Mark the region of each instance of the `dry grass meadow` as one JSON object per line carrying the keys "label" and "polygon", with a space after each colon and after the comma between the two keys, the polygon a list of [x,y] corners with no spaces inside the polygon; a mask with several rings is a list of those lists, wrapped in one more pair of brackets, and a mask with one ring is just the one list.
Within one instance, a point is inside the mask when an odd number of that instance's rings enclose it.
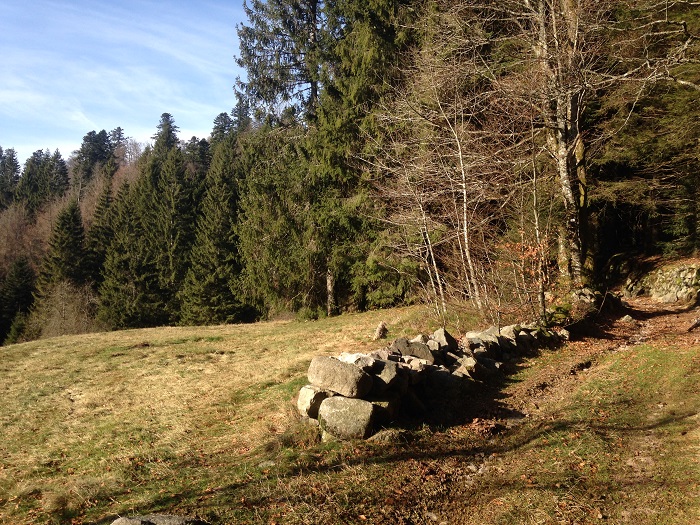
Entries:
{"label": "dry grass meadow", "polygon": [[326,319],[315,322],[277,321],[247,325],[135,330],[48,339],[0,349],[0,522],[9,524],[54,522],[65,523],[98,520],[103,517],[162,508],[189,497],[188,492],[204,491],[242,473],[297,423],[291,399],[305,382],[305,371],[313,355],[378,348],[370,339],[380,319],[389,323],[394,337],[428,328],[426,311],[419,307]]}
{"label": "dry grass meadow", "polygon": [[[118,516],[157,513],[197,516],[213,524],[427,524],[698,524],[700,515],[700,338],[685,331],[694,312],[645,310],[632,308],[633,324],[612,320],[599,334],[520,361],[514,374],[465,402],[480,418],[448,427],[424,425],[403,430],[387,442],[321,443],[316,430],[298,421],[293,401],[313,355],[376,349],[370,337],[380,319],[390,324],[390,338],[434,330],[429,312],[418,307],[343,316],[311,322],[282,321],[236,326],[148,329],[50,339],[0,348],[0,524],[109,524]],[[455,325],[452,333],[471,328]]]}

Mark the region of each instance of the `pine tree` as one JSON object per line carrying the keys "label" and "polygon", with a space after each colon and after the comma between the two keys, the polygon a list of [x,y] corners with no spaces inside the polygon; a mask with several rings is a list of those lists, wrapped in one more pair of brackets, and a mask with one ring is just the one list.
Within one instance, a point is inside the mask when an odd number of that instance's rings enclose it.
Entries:
{"label": "pine tree", "polygon": [[234,229],[238,211],[237,206],[237,193],[234,182],[235,150],[235,138],[229,135],[228,140],[219,143],[206,182],[206,191],[202,204],[202,212],[197,224],[196,239],[191,253],[190,266],[185,278],[181,292],[182,306],[181,324],[213,324],[239,322],[248,319],[251,313],[243,304],[237,292],[237,283],[241,269],[238,252],[238,239]]}
{"label": "pine tree", "polygon": [[12,265],[5,280],[0,287],[0,343],[5,340],[9,333],[14,320],[19,315],[26,315],[32,305],[34,299],[33,295],[35,282],[35,274],[27,258],[21,255]]}

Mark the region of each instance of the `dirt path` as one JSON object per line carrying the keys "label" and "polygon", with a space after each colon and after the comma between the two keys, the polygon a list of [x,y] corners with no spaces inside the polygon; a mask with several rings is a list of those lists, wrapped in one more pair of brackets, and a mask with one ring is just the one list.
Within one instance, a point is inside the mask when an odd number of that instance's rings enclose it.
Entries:
{"label": "dirt path", "polygon": [[[557,352],[560,358],[528,376],[525,381],[506,388],[508,399],[507,404],[510,409],[529,414],[539,409],[540,404],[553,397],[558,399],[566,395],[572,385],[580,381],[581,375],[591,368],[599,357],[610,352],[621,352],[639,344],[659,345],[663,346],[671,344],[680,347],[700,346],[700,328],[687,331],[700,316],[700,310],[686,305],[664,305],[647,298],[637,298],[625,302],[627,318],[618,314],[614,318],[602,319],[593,335],[576,337]],[[525,365],[531,366],[532,362]]]}
{"label": "dirt path", "polygon": [[[614,427],[605,423],[608,416],[601,407],[600,419],[580,420],[578,428],[594,428],[593,433],[604,434],[607,441],[618,440],[614,445],[597,450],[588,448],[590,439],[576,431],[569,432],[571,453],[579,464],[569,468],[582,475],[587,468],[596,468],[596,460],[609,472],[609,487],[605,477],[594,472],[580,478],[579,485],[570,498],[559,496],[554,488],[559,488],[559,482],[545,491],[558,502],[555,510],[544,511],[542,498],[528,500],[530,487],[546,488],[536,480],[544,467],[527,468],[514,453],[485,462],[498,476],[483,479],[482,486],[497,483],[496,478],[510,471],[521,471],[525,486],[519,496],[538,508],[521,515],[514,509],[508,511],[506,521],[543,523],[609,523],[700,523],[700,508],[696,505],[672,518],[668,514],[676,504],[688,506],[700,491],[700,417],[697,400],[692,400],[692,394],[700,394],[697,386],[685,391],[691,394],[688,403],[668,395],[661,386],[645,407],[629,408],[643,413],[632,432],[600,430]],[[688,331],[700,314],[700,309],[681,305],[662,305],[645,297],[626,302],[626,316],[618,314],[595,326],[595,334],[572,340],[559,350],[525,361],[522,379],[503,388],[504,397],[493,421],[497,423],[499,414],[521,414],[528,427],[554,428],[553,421],[570,410],[571,394],[581,387],[611,376],[605,367],[610,353],[616,353],[631,366],[635,366],[635,351],[641,345],[662,349],[674,349],[668,360],[681,353],[692,356],[694,365],[688,372],[700,385],[700,328]],[[485,523],[502,523],[504,518],[499,513],[500,500],[496,497],[490,505],[483,507],[480,519]],[[674,433],[667,421],[685,419],[686,430]],[[549,463],[547,456],[524,452],[535,463]],[[677,455],[679,466],[675,466],[665,455]],[[589,413],[596,416],[594,407]]]}
{"label": "dirt path", "polygon": [[[687,332],[700,312],[692,308],[656,304],[645,298],[627,302],[627,309],[596,326],[595,336],[581,337],[556,350],[544,352],[519,364],[520,372],[476,402],[475,413],[483,415],[469,424],[452,427],[422,442],[405,463],[396,463],[391,477],[401,476],[404,481],[400,493],[413,495],[402,506],[382,505],[385,520],[370,520],[379,523],[424,523],[475,524],[535,523],[570,524],[616,523],[625,524],[700,523],[700,463],[700,422],[698,401],[684,402],[677,397],[666,397],[660,385],[658,395],[628,395],[627,389],[640,389],[632,380],[627,386],[624,375],[648,356],[639,348],[672,349],[696,360],[697,370],[686,369],[693,379],[700,378],[700,329]],[[588,396],[576,397],[596,385],[606,386]],[[697,385],[683,391],[700,394]],[[665,351],[649,350],[648,354],[657,356]],[[399,499],[391,492],[386,501]]]}

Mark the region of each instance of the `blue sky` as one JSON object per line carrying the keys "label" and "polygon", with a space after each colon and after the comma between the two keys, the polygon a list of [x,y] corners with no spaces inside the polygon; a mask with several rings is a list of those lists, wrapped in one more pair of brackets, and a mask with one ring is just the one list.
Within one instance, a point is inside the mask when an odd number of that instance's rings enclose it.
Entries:
{"label": "blue sky", "polygon": [[217,114],[230,111],[235,104],[233,88],[237,76],[243,75],[233,60],[239,51],[235,25],[245,21],[241,0],[182,1],[114,0],[69,1],[53,0],[3,0],[0,10],[0,147],[16,149],[20,163],[38,149],[60,150],[65,160],[80,146],[86,132],[122,127],[126,135],[142,142],[149,142],[163,112],[171,113],[180,129],[179,138],[207,137]]}

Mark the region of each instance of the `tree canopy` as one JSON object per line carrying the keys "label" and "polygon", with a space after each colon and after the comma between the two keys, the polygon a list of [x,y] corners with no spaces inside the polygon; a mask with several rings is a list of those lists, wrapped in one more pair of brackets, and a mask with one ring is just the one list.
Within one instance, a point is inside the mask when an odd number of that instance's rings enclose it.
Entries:
{"label": "tree canopy", "polygon": [[150,144],[138,144],[121,129],[90,131],[68,161],[47,149],[34,152],[21,168],[13,148],[0,148],[0,291],[8,297],[0,323],[0,334],[20,338],[24,326],[35,326],[42,306],[17,295],[19,287],[36,288],[36,298],[54,304],[66,297],[92,305],[81,310],[110,328],[241,322],[290,310],[308,318],[425,299],[444,322],[454,304],[470,304],[497,324],[506,316],[549,320],[555,298],[583,286],[608,287],[610,260],[660,254],[693,255],[700,249],[699,165],[700,9],[694,2],[514,0],[338,0],[245,0],[245,20],[237,26],[241,50],[235,62],[246,71],[234,86],[234,107],[214,115],[210,136],[181,139],[174,115],[162,112]]}

